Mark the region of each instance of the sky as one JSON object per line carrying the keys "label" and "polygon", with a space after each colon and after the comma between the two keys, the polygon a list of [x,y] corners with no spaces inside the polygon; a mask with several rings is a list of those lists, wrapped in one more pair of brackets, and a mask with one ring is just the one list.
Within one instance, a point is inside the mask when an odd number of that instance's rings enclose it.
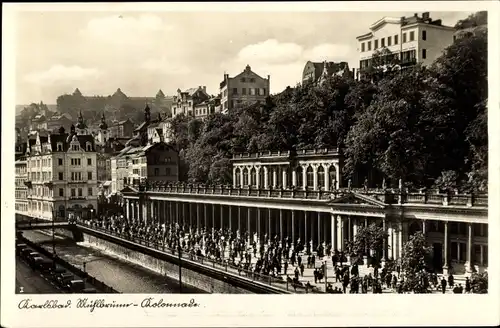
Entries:
{"label": "sky", "polygon": [[[366,33],[372,23],[385,16],[412,16],[413,12],[193,12],[63,12],[44,11],[40,12],[20,12],[16,19],[15,45],[16,61],[16,104],[25,104],[42,101],[54,105],[59,94],[72,93],[77,86],[84,95],[110,95],[119,87],[128,96],[154,96],[160,88],[167,95],[174,95],[177,90],[206,85],[208,93],[216,95],[224,73],[234,76],[242,72],[247,64],[262,77],[271,76],[271,93],[279,92],[288,86],[294,86],[299,81],[306,61],[347,61],[351,68],[358,67],[358,61],[356,36]],[[431,12],[432,19],[443,19],[443,24],[453,26],[457,20],[467,17],[471,12]]]}

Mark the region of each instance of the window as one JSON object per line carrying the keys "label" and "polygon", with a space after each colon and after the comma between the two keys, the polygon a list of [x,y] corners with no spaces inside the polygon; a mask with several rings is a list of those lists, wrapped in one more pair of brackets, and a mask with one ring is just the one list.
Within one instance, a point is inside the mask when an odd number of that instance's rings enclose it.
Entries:
{"label": "window", "polygon": [[425,42],[426,38],[426,32],[424,29],[422,32],[422,40],[424,40]]}
{"label": "window", "polygon": [[233,88],[233,95],[237,95],[238,93],[237,88]]}
{"label": "window", "polygon": [[378,40],[374,40],[374,49],[375,51],[378,47]]}
{"label": "window", "polygon": [[415,39],[415,32],[413,31],[411,31],[409,37],[410,40],[408,41],[414,41]]}
{"label": "window", "polygon": [[255,96],[256,94],[256,88],[250,88],[249,91],[250,95]]}
{"label": "window", "polygon": [[78,196],[81,197],[83,196],[83,189],[82,188],[78,188]]}
{"label": "window", "polygon": [[264,88],[262,88],[262,94],[261,95],[265,96],[266,94],[266,89]]}
{"label": "window", "polygon": [[77,145],[72,145],[72,150],[74,151],[78,151],[79,150],[79,146]]}
{"label": "window", "polygon": [[92,159],[88,158],[90,159],[87,159],[87,165],[90,165],[88,166],[92,165]]}
{"label": "window", "polygon": [[397,45],[398,43],[398,35],[394,35],[394,45]]}
{"label": "window", "polygon": [[426,59],[426,49],[422,49],[422,59]]}
{"label": "window", "polygon": [[92,180],[92,173],[90,170],[88,173],[87,180]]}
{"label": "window", "polygon": [[155,168],[154,170],[154,174],[155,176],[159,176],[160,175],[159,172],[159,168]]}
{"label": "window", "polygon": [[71,190],[71,196],[74,197],[76,196],[76,191],[73,187]]}
{"label": "window", "polygon": [[453,37],[453,41],[456,41],[457,36],[455,34]]}
{"label": "window", "polygon": [[57,146],[57,151],[62,151],[63,149],[62,143],[58,143]]}
{"label": "window", "polygon": [[59,180],[64,180],[63,173],[64,172],[59,172],[58,175]]}
{"label": "window", "polygon": [[312,187],[314,184],[314,174],[313,169],[310,165],[307,169],[306,173],[307,179],[307,185],[308,187]]}
{"label": "window", "polygon": [[88,192],[88,196],[92,196],[93,195],[93,191],[92,187],[89,187],[88,190],[87,194]]}
{"label": "window", "polygon": [[365,43],[363,43],[365,42],[361,43],[361,52],[364,52],[365,50]]}
{"label": "window", "polygon": [[59,196],[62,197],[64,196],[64,189],[60,188],[59,189]]}
{"label": "window", "polygon": [[254,78],[250,78],[250,83],[254,83],[255,81],[255,79]]}
{"label": "window", "polygon": [[385,47],[385,38],[381,38],[380,40],[381,42],[381,47]]}
{"label": "window", "polygon": [[166,174],[167,176],[171,175],[171,168],[166,168]]}
{"label": "window", "polygon": [[246,81],[246,79],[245,78],[241,78],[241,82],[245,83]]}
{"label": "window", "polygon": [[368,41],[367,44],[367,50],[370,51],[371,51],[371,41]]}
{"label": "window", "polygon": [[387,38],[387,46],[391,46],[392,44],[392,38],[393,37],[389,36]]}
{"label": "window", "polygon": [[402,43],[403,43],[407,42],[407,38],[406,35],[407,37],[406,33],[403,33],[402,38]]}
{"label": "window", "polygon": [[246,95],[246,88],[242,88],[242,95]]}

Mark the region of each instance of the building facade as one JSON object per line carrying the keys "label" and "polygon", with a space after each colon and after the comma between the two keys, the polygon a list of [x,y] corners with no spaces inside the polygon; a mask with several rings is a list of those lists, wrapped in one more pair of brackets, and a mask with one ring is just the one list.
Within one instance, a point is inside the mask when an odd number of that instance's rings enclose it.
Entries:
{"label": "building facade", "polygon": [[[49,134],[45,136],[38,133],[27,141],[26,160],[28,215],[33,217],[51,220],[55,218],[86,217],[94,214],[97,203],[97,164],[94,138],[90,135],[78,134],[76,126],[72,126],[70,133],[65,133],[63,128],[58,134]],[[85,131],[84,123],[79,122],[78,131]]]}
{"label": "building facade", "polygon": [[16,213],[23,215],[28,215],[28,192],[26,183],[27,181],[27,161],[25,155],[15,160],[15,209]]}
{"label": "building facade", "polygon": [[177,91],[177,95],[175,95],[173,99],[172,110],[172,118],[182,113],[187,116],[194,116],[194,110],[195,106],[209,99],[210,97],[206,91],[206,86],[200,86],[196,88],[192,88],[182,91],[179,88]]}
{"label": "building facade", "polygon": [[235,154],[232,159],[233,167],[233,187],[238,187],[270,189],[288,189],[311,190],[315,191],[336,189],[341,187],[342,183],[341,173],[342,157],[338,149],[313,149],[311,150],[299,150],[295,152],[289,151],[264,152],[251,154]]}
{"label": "building facade", "polygon": [[319,82],[330,76],[338,76],[347,77],[352,76],[352,72],[350,72],[348,62],[341,62],[337,63],[324,61],[325,62],[314,62],[308,61],[305,65],[302,76],[302,83],[306,83],[310,82],[314,83]]}
{"label": "building facade", "polygon": [[196,105],[195,104],[194,112],[194,116],[195,118],[204,119],[209,115],[217,112],[220,111],[221,100],[219,95],[216,97],[211,97],[211,98]]}
{"label": "building facade", "polygon": [[108,132],[108,137],[111,138],[131,138],[133,135],[134,127],[134,123],[129,119],[121,121],[112,123],[109,127]]}
{"label": "building facade", "polygon": [[444,49],[453,43],[454,28],[442,25],[441,20],[434,20],[430,18],[429,12],[424,12],[421,17],[416,13],[410,17],[403,17],[399,18],[389,17],[385,17],[372,24],[368,33],[361,35],[357,37],[359,57],[360,72],[372,66],[374,57],[379,56],[382,63],[387,62],[396,62],[395,67],[399,68],[413,65],[417,63],[428,65],[435,61],[442,53]]}
{"label": "building facade", "polygon": [[221,103],[222,112],[227,113],[232,109],[239,106],[249,105],[258,102],[264,102],[267,96],[269,96],[270,90],[270,76],[268,75],[267,79],[261,77],[251,70],[251,66],[247,65],[244,71],[232,78],[227,74],[224,75],[224,80],[220,83]]}

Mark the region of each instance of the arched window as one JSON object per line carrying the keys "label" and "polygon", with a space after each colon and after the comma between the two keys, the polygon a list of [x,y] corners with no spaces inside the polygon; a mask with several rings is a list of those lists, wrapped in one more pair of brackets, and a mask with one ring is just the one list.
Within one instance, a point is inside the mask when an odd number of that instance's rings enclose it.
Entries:
{"label": "arched window", "polygon": [[306,172],[307,178],[307,186],[312,188],[314,184],[314,175],[313,168],[310,166],[309,165]]}
{"label": "arched window", "polygon": [[321,164],[318,168],[317,172],[318,190],[321,190],[321,188],[324,188],[325,184],[325,171],[322,165]]}
{"label": "arched window", "polygon": [[297,187],[302,187],[304,186],[303,175],[303,168],[300,166],[299,166],[296,171],[296,180]]}
{"label": "arched window", "polygon": [[245,168],[243,170],[243,182],[242,184],[243,186],[247,186],[249,181],[248,180],[249,176],[248,175],[248,170],[249,169]]}
{"label": "arched window", "polygon": [[253,186],[256,186],[257,177],[256,174],[256,169],[254,168],[252,168],[250,173],[251,175],[251,183],[249,183]]}
{"label": "arched window", "polygon": [[329,172],[330,186],[332,189],[336,189],[337,180],[336,173],[336,169],[334,165],[331,165],[329,169]]}
{"label": "arched window", "polygon": [[241,172],[239,168],[236,168],[235,173],[235,185],[237,186],[241,185],[241,180],[240,182],[241,178],[240,180],[241,177],[241,173],[240,175]]}

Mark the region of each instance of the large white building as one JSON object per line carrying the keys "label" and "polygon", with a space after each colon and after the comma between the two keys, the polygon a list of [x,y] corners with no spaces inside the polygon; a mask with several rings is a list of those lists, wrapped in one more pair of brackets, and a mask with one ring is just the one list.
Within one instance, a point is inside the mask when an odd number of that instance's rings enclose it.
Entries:
{"label": "large white building", "polygon": [[26,179],[27,191],[27,211],[17,212],[33,217],[51,220],[53,218],[86,217],[94,214],[97,208],[97,164],[95,142],[92,135],[82,134],[87,129],[81,118],[76,127],[72,125],[70,133],[66,133],[63,129],[58,133],[45,135],[37,132],[34,138],[29,138],[27,142],[26,157],[26,173],[21,166],[16,171],[19,176],[19,180]]}
{"label": "large white building", "polygon": [[456,30],[452,27],[442,25],[441,20],[432,20],[428,12],[424,12],[420,18],[415,12],[414,16],[397,18],[393,17],[385,17],[372,24],[369,32],[357,37],[360,66],[359,67],[361,72],[372,65],[372,59],[375,53],[383,54],[395,59],[401,67],[422,63],[424,65],[429,65],[441,55],[444,49],[453,43],[453,37]]}

